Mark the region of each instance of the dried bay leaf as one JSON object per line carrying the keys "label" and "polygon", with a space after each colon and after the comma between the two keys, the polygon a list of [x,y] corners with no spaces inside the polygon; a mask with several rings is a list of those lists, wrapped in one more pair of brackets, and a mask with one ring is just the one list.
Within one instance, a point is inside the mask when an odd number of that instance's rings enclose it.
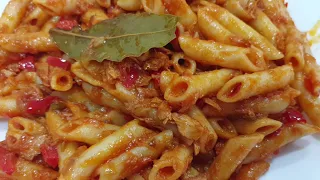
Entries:
{"label": "dried bay leaf", "polygon": [[123,14],[113,19],[109,19],[97,24],[85,31],[83,31],[79,28],[75,28],[71,31],[66,31],[58,29],[50,29],[50,35],[59,48],[70,57],[80,61],[84,61],[95,60],[101,62],[104,60],[109,60],[118,62],[123,60],[126,57],[136,57],[148,51],[149,49],[157,47],[163,47],[175,38],[175,30],[178,19],[176,16],[168,15],[160,15],[145,13],[139,14]]}

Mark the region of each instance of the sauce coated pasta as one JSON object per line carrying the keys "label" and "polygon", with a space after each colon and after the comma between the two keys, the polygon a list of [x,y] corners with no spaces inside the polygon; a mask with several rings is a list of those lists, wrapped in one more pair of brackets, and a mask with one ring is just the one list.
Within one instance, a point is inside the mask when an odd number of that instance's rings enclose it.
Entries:
{"label": "sauce coated pasta", "polygon": [[118,180],[122,179],[133,180],[256,180],[268,171],[270,165],[268,161],[284,146],[304,136],[320,133],[320,68],[311,54],[305,34],[297,29],[282,0],[75,0],[10,0],[0,18],[0,118],[8,119],[8,129],[5,140],[0,143],[0,179],[17,180]]}

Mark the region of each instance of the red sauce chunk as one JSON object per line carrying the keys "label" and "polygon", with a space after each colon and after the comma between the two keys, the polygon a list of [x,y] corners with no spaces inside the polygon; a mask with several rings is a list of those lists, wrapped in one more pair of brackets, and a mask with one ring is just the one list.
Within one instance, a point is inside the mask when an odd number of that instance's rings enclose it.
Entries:
{"label": "red sauce chunk", "polygon": [[120,80],[125,87],[127,88],[131,88],[135,85],[137,80],[139,79],[139,75],[140,67],[138,65],[134,64],[129,64],[131,65],[123,65],[119,67],[120,69],[120,73],[121,77]]}
{"label": "red sauce chunk", "polygon": [[180,46],[179,43],[178,39],[180,35],[180,32],[178,28],[177,28],[175,32],[176,38],[171,41],[170,43],[175,51],[182,51]]}
{"label": "red sauce chunk", "polygon": [[283,122],[286,123],[305,123],[303,124],[307,123],[306,119],[304,117],[301,112],[298,111],[293,109],[289,109],[284,113],[283,114]]}
{"label": "red sauce chunk", "polygon": [[50,106],[54,101],[58,99],[58,97],[50,96],[47,97],[43,99],[36,100],[32,100],[27,103],[27,110],[26,110],[28,114],[35,115],[44,115],[48,110]]}
{"label": "red sauce chunk", "polygon": [[59,158],[57,148],[53,146],[49,146],[49,145],[44,144],[40,146],[41,153],[45,162],[50,166],[54,168],[56,168],[58,166]]}
{"label": "red sauce chunk", "polygon": [[11,175],[15,172],[16,168],[16,165],[18,158],[14,153],[10,152],[7,150],[1,147],[0,148],[0,169],[4,172],[9,175]]}
{"label": "red sauce chunk", "polygon": [[22,59],[19,63],[19,68],[20,70],[35,71],[35,58],[32,56],[27,56],[26,58]]}
{"label": "red sauce chunk", "polygon": [[315,87],[319,84],[313,80],[312,75],[307,75],[304,80],[304,84],[305,88],[309,91],[310,94],[317,97],[318,95],[319,97],[319,92],[316,92]]}
{"label": "red sauce chunk", "polygon": [[58,67],[65,70],[69,70],[71,66],[71,63],[61,58],[50,56],[47,59],[47,63],[51,66]]}
{"label": "red sauce chunk", "polygon": [[78,22],[74,19],[61,18],[59,22],[56,25],[57,28],[64,30],[72,30],[73,28],[74,27],[78,25]]}

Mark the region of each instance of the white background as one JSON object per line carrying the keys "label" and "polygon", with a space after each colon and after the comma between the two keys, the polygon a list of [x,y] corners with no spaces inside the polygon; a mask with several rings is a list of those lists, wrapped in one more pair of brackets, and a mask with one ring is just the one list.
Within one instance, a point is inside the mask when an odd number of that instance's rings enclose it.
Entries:
{"label": "white background", "polygon": [[[302,180],[300,179],[309,180],[320,180],[320,135],[316,135],[303,138],[289,145],[281,150],[280,154],[273,159],[270,169],[265,176],[260,179],[265,180]],[[291,15],[295,21],[299,29],[303,31],[308,31],[320,18],[320,0],[286,0],[289,4],[288,8]],[[7,126],[6,121],[0,121],[0,140],[4,140]],[[320,44],[312,47],[313,52],[319,63],[320,61]],[[0,0],[0,13],[2,11],[9,0]]]}

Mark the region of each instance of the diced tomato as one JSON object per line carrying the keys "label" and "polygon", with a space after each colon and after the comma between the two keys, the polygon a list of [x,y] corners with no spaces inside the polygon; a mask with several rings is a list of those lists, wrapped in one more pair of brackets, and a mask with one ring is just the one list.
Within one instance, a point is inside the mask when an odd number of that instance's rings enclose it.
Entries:
{"label": "diced tomato", "polygon": [[27,56],[27,57],[20,61],[19,64],[19,69],[24,70],[31,71],[35,71],[35,58],[32,56]]}
{"label": "diced tomato", "polygon": [[51,66],[57,67],[61,68],[65,70],[69,70],[71,66],[71,63],[61,58],[50,56],[47,59],[47,63]]}
{"label": "diced tomato", "polygon": [[50,96],[47,97],[43,99],[38,100],[34,100],[30,101],[27,103],[27,110],[26,110],[28,114],[35,115],[43,115],[48,110],[50,106],[54,101],[58,99],[58,97]]}
{"label": "diced tomato", "polygon": [[178,39],[180,35],[180,32],[178,28],[176,28],[175,34],[176,36],[177,37],[170,42],[175,51],[182,51],[180,46],[179,43]]}
{"label": "diced tomato", "polygon": [[285,2],[285,6],[288,7],[288,2]]}
{"label": "diced tomato", "polygon": [[74,27],[78,25],[78,22],[74,19],[61,18],[57,24],[56,25],[57,28],[64,30],[72,30],[73,28]]}
{"label": "diced tomato", "polygon": [[135,84],[136,82],[139,78],[139,74],[140,68],[139,66],[135,64],[130,64],[132,65],[126,65],[120,66],[120,73],[121,77],[120,80],[125,87],[128,88],[132,88]]}
{"label": "diced tomato", "polygon": [[0,167],[2,171],[9,175],[13,174],[16,169],[16,165],[18,158],[14,153],[10,152],[7,150],[1,147],[0,148]]}
{"label": "diced tomato", "polygon": [[284,113],[283,114],[283,122],[286,123],[307,123],[306,119],[305,119],[301,113],[301,112],[298,111],[293,109],[289,109]]}
{"label": "diced tomato", "polygon": [[53,146],[49,146],[49,145],[44,144],[40,146],[41,153],[45,162],[50,166],[54,168],[56,168],[58,166],[59,158],[57,148]]}

